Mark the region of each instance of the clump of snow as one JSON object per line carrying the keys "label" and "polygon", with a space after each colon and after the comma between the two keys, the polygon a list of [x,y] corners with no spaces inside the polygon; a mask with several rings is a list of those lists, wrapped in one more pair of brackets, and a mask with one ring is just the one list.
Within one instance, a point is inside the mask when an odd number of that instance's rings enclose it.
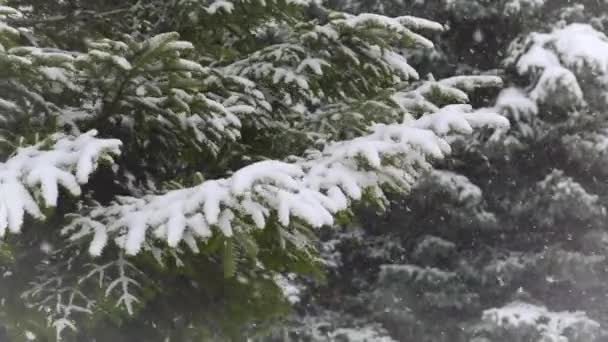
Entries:
{"label": "clump of snow", "polygon": [[535,328],[541,335],[543,340],[555,342],[569,342],[567,334],[570,329],[581,331],[586,331],[591,336],[599,334],[600,324],[589,318],[584,312],[555,312],[549,311],[546,307],[520,302],[513,302],[503,307],[486,310],[483,314],[483,319],[487,322],[506,328],[517,328],[525,326]]}
{"label": "clump of snow", "polygon": [[485,75],[479,76],[457,76],[439,80],[430,79],[423,82],[415,88],[396,92],[391,95],[391,100],[401,108],[404,112],[423,113],[433,113],[441,110],[434,103],[435,101],[444,103],[447,97],[449,103],[467,103],[469,100],[467,93],[479,88],[498,87],[502,85],[502,81],[500,77]]}
{"label": "clump of snow", "polygon": [[504,84],[500,77],[492,75],[468,75],[466,76],[455,76],[443,79],[438,82],[443,85],[460,89],[466,91],[472,91],[481,88],[496,87],[500,87]]}
{"label": "clump of snow", "polygon": [[301,300],[300,296],[301,294],[301,290],[295,282],[295,274],[290,274],[286,275],[276,274],[274,277],[274,281],[276,285],[280,288],[282,292],[284,297],[292,304],[296,304]]}
{"label": "clump of snow", "polygon": [[520,88],[510,87],[501,91],[496,101],[494,109],[508,116],[517,122],[524,121],[529,121],[538,114],[538,107],[535,101],[527,96]]}
{"label": "clump of snow", "polygon": [[413,41],[414,43],[427,48],[433,48],[434,44],[426,38],[418,34],[411,31],[408,25],[419,26],[436,30],[443,30],[442,26],[438,24],[431,24],[431,22],[416,20],[409,16],[392,18],[381,15],[369,13],[364,13],[356,15],[342,14],[342,18],[334,21],[338,25],[343,25],[352,28],[359,28],[380,27],[392,30],[405,36]]}
{"label": "clump of snow", "polygon": [[29,331],[25,331],[25,336],[28,341],[32,341],[36,340],[37,336],[32,332],[28,330]]}
{"label": "clump of snow", "polygon": [[305,69],[307,68],[314,72],[314,73],[318,75],[322,75],[324,73],[323,72],[322,68],[330,66],[330,63],[322,59],[316,58],[307,58],[303,60],[297,68],[296,71],[300,73]]}
{"label": "clump of snow", "polygon": [[1,18],[12,17],[22,17],[23,15],[20,11],[12,7],[1,5],[0,6],[0,20]]}
{"label": "clump of snow", "polygon": [[43,201],[46,206],[56,206],[59,194],[60,185],[77,197],[81,192],[80,185],[87,183],[89,176],[96,168],[100,158],[120,153],[121,142],[113,139],[99,139],[95,137],[97,131],[91,131],[74,138],[58,135],[51,137],[56,142],[46,150],[43,143],[27,147],[19,148],[12,157],[0,165],[0,236],[4,235],[7,228],[12,232],[19,232],[23,223],[25,212],[39,219],[43,216],[36,201],[31,193],[35,189],[39,189]]}
{"label": "clump of snow", "polygon": [[459,276],[454,272],[446,271],[432,267],[422,267],[411,264],[406,264],[404,265],[382,265],[379,276],[379,281],[389,283],[393,281],[399,281],[410,280],[428,284],[443,284],[456,278]]}
{"label": "clump of snow", "polygon": [[217,0],[213,2],[206,9],[206,11],[210,14],[214,14],[220,11],[221,10],[225,12],[226,13],[231,13],[234,9],[234,4],[231,2],[223,0]]}
{"label": "clump of snow", "polygon": [[455,199],[460,202],[469,205],[475,205],[480,203],[482,199],[482,193],[479,187],[470,182],[470,180],[464,176],[450,171],[442,170],[433,170],[430,174],[431,181],[438,185],[443,191],[445,191],[451,195],[456,197]]}
{"label": "clump of snow", "polygon": [[583,78],[589,75],[600,75],[593,78],[603,85],[608,85],[608,37],[587,24],[574,23],[561,28],[556,29],[549,33],[534,33],[529,36],[526,43],[529,47],[519,58],[516,65],[518,72],[522,74],[536,73],[540,75],[534,89],[530,92],[530,97],[537,101],[545,103],[563,99],[559,102],[565,104],[582,105],[586,103],[579,78]]}
{"label": "clump of snow", "polygon": [[585,24],[575,23],[554,31],[548,36],[542,36],[537,39],[539,43],[546,39],[545,45],[550,44],[554,47],[564,65],[574,69],[591,68],[595,71],[603,75],[608,74],[608,37],[603,33],[594,29],[591,25]]}
{"label": "clump of snow", "polygon": [[395,340],[389,336],[381,333],[374,327],[368,326],[358,328],[341,328],[337,329],[331,333],[329,337],[333,340],[342,340],[352,342],[367,342],[371,341],[378,342],[395,342]]}

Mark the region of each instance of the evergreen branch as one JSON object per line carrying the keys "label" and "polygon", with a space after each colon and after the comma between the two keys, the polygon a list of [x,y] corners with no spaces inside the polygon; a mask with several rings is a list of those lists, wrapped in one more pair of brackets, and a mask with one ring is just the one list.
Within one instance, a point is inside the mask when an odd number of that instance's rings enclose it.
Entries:
{"label": "evergreen branch", "polygon": [[37,218],[43,217],[39,207],[31,193],[36,189],[40,190],[44,204],[51,207],[56,206],[59,194],[58,189],[59,185],[65,187],[72,195],[80,195],[80,184],[86,184],[90,175],[96,169],[98,160],[111,154],[119,154],[120,141],[99,139],[95,138],[96,132],[91,131],[74,138],[63,136],[59,134],[52,136],[45,142],[35,145],[18,149],[15,154],[5,162],[0,164],[0,196],[2,200],[0,206],[0,236],[4,236],[7,228],[14,233],[20,232],[25,212]]}
{"label": "evergreen branch", "polygon": [[[493,114],[465,113],[471,109],[466,106],[448,106],[438,112],[404,124],[378,125],[372,128],[372,134],[351,140],[330,144],[321,151],[310,152],[308,157],[298,159],[294,162],[265,161],[252,164],[236,172],[230,178],[206,181],[195,187],[172,191],[163,195],[140,198],[124,198],[109,207],[94,209],[92,215],[75,220],[63,230],[63,234],[72,234],[77,231],[78,236],[93,234],[97,242],[109,241],[106,235],[116,235],[120,245],[129,255],[137,254],[146,240],[148,228],[155,228],[154,235],[168,243],[170,247],[176,247],[188,232],[202,240],[211,237],[211,227],[216,227],[227,237],[231,237],[235,230],[245,229],[238,223],[252,220],[256,228],[265,228],[268,219],[276,215],[278,223],[283,226],[289,226],[291,220],[301,220],[310,226],[317,227],[333,224],[333,215],[348,208],[350,200],[361,200],[365,191],[378,195],[382,194],[381,187],[388,185],[407,192],[422,172],[431,166],[425,158],[441,158],[450,151],[449,145],[436,134],[443,136],[451,131],[470,133],[473,126],[503,126],[509,123],[503,118]],[[90,251],[97,255],[102,251],[103,243],[92,245]],[[90,219],[100,223],[99,227],[107,226],[107,230],[93,229]]]}

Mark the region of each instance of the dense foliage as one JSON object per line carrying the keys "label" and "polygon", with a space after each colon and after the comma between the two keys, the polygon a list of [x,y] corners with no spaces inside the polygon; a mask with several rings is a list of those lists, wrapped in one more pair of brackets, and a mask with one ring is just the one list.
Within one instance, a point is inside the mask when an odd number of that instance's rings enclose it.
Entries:
{"label": "dense foliage", "polygon": [[242,339],[262,333],[288,310],[295,275],[321,277],[324,260],[317,240],[319,229],[346,222],[367,205],[386,205],[394,194],[409,192],[434,171],[430,164],[444,159],[459,136],[510,126],[506,118],[491,111],[472,110],[467,93],[503,84],[497,75],[421,77],[408,60],[435,53],[428,37],[445,29],[440,23],[411,16],[389,17],[377,14],[352,14],[331,10],[312,0],[140,0],[133,4],[116,1],[5,1],[0,8],[0,113],[1,117],[0,214],[1,319],[5,328],[2,337],[13,340],[186,341]]}
{"label": "dense foliage", "polygon": [[424,178],[409,197],[394,196],[389,213],[377,217],[372,211],[362,216],[359,228],[326,234],[324,255],[332,269],[328,284],[304,293],[300,309],[294,323],[279,331],[295,340],[317,339],[340,336],[349,341],[381,340],[418,341],[605,341],[607,337],[608,277],[606,221],[607,192],[606,163],[606,90],[608,36],[605,18],[608,9],[604,1],[544,1],[540,0],[470,1],[351,1],[334,4],[355,13],[369,11],[397,15],[408,13],[446,22],[450,29],[441,34],[438,52],[415,58],[418,70],[432,70],[438,61],[446,61],[444,68],[435,69],[438,79],[446,73],[496,73],[502,76],[506,86],[498,92],[477,92],[471,100],[491,112],[500,112],[511,120],[511,129],[453,139],[454,157]]}

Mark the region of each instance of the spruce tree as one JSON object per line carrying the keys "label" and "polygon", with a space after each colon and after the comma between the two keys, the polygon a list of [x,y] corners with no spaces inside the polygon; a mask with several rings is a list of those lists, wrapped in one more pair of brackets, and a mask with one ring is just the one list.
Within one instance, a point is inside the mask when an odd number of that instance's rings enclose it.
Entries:
{"label": "spruce tree", "polygon": [[430,53],[434,45],[426,36],[445,29],[440,23],[410,16],[356,15],[327,9],[313,0],[183,1],[142,0],[130,5],[117,1],[25,1],[4,2],[0,9],[2,163],[0,167],[1,303],[0,318],[11,340],[103,340],[188,341],[238,339],[256,336],[287,311],[293,274],[320,276],[323,262],[317,241],[319,228],[347,221],[364,204],[384,205],[393,193],[409,193],[437,162],[449,154],[453,134],[469,134],[481,127],[508,127],[505,117],[466,106],[468,90],[501,85],[500,77],[483,75],[425,80],[408,61],[409,55]]}
{"label": "spruce tree", "polygon": [[295,341],[305,335],[330,335],[349,329],[363,333],[370,329],[398,341],[600,341],[607,339],[608,318],[606,244],[606,174],[605,170],[606,106],[606,5],[599,1],[435,1],[350,1],[338,5],[350,11],[421,15],[446,22],[451,29],[441,33],[440,49],[435,54],[417,56],[414,63],[420,71],[430,69],[439,61],[447,61],[446,67],[434,70],[437,78],[449,73],[501,74],[506,87],[496,92],[478,91],[470,99],[484,111],[501,113],[511,120],[511,129],[453,138],[454,156],[424,177],[407,197],[394,196],[388,214],[368,213],[359,219],[359,229],[327,234],[324,256],[333,269],[328,285],[306,292],[300,315],[288,331]]}

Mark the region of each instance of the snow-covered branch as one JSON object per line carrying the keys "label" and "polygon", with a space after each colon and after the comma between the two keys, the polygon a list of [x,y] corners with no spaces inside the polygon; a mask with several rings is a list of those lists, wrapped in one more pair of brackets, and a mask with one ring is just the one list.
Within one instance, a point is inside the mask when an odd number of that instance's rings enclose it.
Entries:
{"label": "snow-covered branch", "polygon": [[[531,98],[541,103],[553,103],[557,101],[561,104],[578,106],[585,105],[588,100],[590,89],[586,89],[584,82],[598,82],[597,87],[606,88],[605,76],[608,72],[608,38],[605,34],[594,29],[590,24],[571,24],[562,28],[558,28],[549,33],[537,33],[529,35],[525,43],[526,48],[523,53],[515,54],[511,58],[516,57],[517,61],[515,65],[519,74],[539,74],[534,88],[530,93]],[[602,95],[601,104],[606,103],[605,95]],[[513,49],[518,52],[516,44]],[[603,77],[597,77],[598,73]]]}
{"label": "snow-covered branch", "polygon": [[4,235],[7,228],[12,232],[20,232],[26,212],[36,218],[42,218],[43,215],[35,198],[39,195],[44,205],[52,207],[57,204],[59,193],[59,184],[75,196],[80,195],[80,185],[87,183],[90,175],[96,168],[100,158],[110,158],[111,154],[119,154],[120,141],[112,139],[98,139],[94,130],[76,137],[68,137],[57,134],[49,138],[49,142],[55,142],[51,145],[43,143],[27,147],[20,148],[5,162],[0,164],[0,236]]}
{"label": "snow-covered branch", "polygon": [[195,249],[196,239],[204,240],[213,235],[212,228],[216,228],[227,237],[231,237],[236,229],[247,231],[249,227],[263,229],[274,216],[280,225],[287,226],[295,219],[314,227],[333,225],[335,214],[348,208],[351,200],[361,200],[365,192],[381,197],[383,188],[393,188],[404,192],[409,191],[420,175],[430,168],[429,159],[443,157],[450,152],[450,145],[441,137],[449,132],[470,133],[475,126],[508,126],[508,121],[497,114],[472,112],[469,105],[451,105],[434,114],[400,124],[385,125],[379,124],[371,127],[371,134],[350,140],[328,144],[323,150],[309,152],[306,157],[285,161],[262,161],[240,169],[228,178],[206,181],[197,186],[141,198],[123,197],[110,206],[93,208],[88,215],[76,219],[62,231],[76,239],[91,234],[94,238],[89,250],[92,255],[100,255],[110,235],[129,255],[137,254],[145,243],[151,230],[156,239],[164,240],[173,248],[183,241]]}
{"label": "snow-covered branch", "polygon": [[541,340],[561,342],[569,341],[569,334],[575,331],[591,340],[600,335],[600,324],[590,318],[583,312],[552,312],[545,307],[516,301],[503,307],[486,310],[483,314],[483,320],[490,324],[493,324],[508,329],[515,329],[526,327],[534,329],[539,333]]}

